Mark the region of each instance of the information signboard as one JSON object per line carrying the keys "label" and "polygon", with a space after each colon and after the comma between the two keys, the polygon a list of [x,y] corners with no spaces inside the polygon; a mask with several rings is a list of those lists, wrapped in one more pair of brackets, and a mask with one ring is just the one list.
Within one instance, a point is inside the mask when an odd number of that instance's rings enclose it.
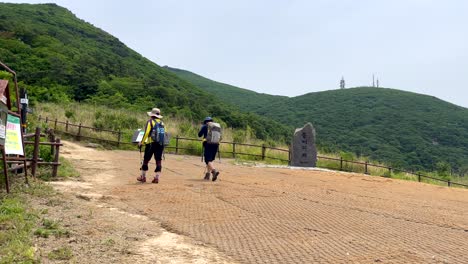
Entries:
{"label": "information signboard", "polygon": [[5,154],[13,154],[20,155],[24,156],[23,145],[21,133],[21,129],[20,118],[12,115],[8,115],[7,120],[6,127],[5,150]]}

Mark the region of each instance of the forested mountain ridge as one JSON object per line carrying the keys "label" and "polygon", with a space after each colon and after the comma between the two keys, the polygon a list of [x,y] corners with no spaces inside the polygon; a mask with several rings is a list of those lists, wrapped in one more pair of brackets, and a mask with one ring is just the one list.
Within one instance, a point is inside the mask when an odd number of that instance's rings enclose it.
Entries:
{"label": "forested mountain ridge", "polygon": [[[449,164],[457,171],[468,171],[468,109],[441,100],[434,97],[393,89],[369,87],[362,87],[311,93],[291,98],[280,96],[266,95],[209,80],[198,75],[182,70],[166,67],[176,74],[201,88],[214,93],[222,100],[241,105],[243,109],[251,110],[263,116],[269,117],[282,123],[296,127],[301,127],[307,122],[311,122],[316,129],[318,146],[327,151],[348,151],[401,168],[431,170]],[[241,100],[248,96],[256,100]]]}
{"label": "forested mountain ridge", "polygon": [[156,106],[162,109],[164,115],[171,114],[197,121],[208,115],[212,115],[230,127],[241,128],[251,127],[258,138],[284,140],[290,136],[291,128],[260,116],[240,112],[237,107],[225,103],[199,88],[157,65],[126,46],[116,38],[104,31],[78,18],[68,10],[55,4],[14,4],[0,3],[0,60],[16,71],[22,87],[26,87],[32,103],[39,101],[61,102],[72,100],[101,104],[119,108],[129,108],[146,111]]}
{"label": "forested mountain ridge", "polygon": [[236,87],[231,85],[218,82],[208,79],[204,77],[188,71],[167,66],[162,67],[174,73],[178,76],[206,91],[217,96],[224,101],[226,101],[248,111],[253,111],[257,110],[265,105],[281,101],[288,97],[271,95],[263,93],[259,93],[249,90]]}

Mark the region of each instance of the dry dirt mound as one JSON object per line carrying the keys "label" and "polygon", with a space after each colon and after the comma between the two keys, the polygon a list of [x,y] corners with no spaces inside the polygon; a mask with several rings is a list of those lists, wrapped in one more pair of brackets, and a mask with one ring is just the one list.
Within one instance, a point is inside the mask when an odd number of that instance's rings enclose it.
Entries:
{"label": "dry dirt mound", "polygon": [[[236,263],[468,263],[468,190],[457,189],[355,174],[310,170],[293,170],[286,168],[264,168],[236,165],[229,159],[216,164],[221,171],[219,182],[203,181],[203,165],[197,157],[166,155],[160,184],[140,184],[136,182],[140,157],[137,151],[99,151],[65,141],[64,154],[81,173],[83,182],[62,182],[55,185],[82,206],[93,209],[93,216],[88,219],[74,217],[72,226],[83,226],[72,232],[96,246],[80,250],[76,255],[91,264],[97,259],[103,263]],[[110,236],[114,244],[111,248],[105,242]],[[154,169],[154,162],[150,167],[150,171]],[[101,253],[102,259],[95,253]]]}

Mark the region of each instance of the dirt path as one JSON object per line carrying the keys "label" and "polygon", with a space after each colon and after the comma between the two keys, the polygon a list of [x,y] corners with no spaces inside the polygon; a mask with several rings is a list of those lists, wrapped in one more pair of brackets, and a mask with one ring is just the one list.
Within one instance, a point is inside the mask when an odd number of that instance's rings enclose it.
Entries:
{"label": "dirt path", "polygon": [[[59,182],[54,185],[83,208],[93,208],[93,216],[77,218],[70,214],[72,232],[92,246],[75,253],[82,263],[94,263],[98,258],[100,263],[468,263],[468,190],[444,187],[347,173],[281,168],[264,168],[236,165],[229,159],[216,164],[221,171],[220,180],[216,182],[203,181],[203,166],[199,158],[166,154],[160,184],[138,184],[135,179],[139,172],[139,153],[135,151],[99,151],[65,141],[64,156],[73,163],[82,175],[83,182]],[[152,163],[149,170],[155,169]]]}

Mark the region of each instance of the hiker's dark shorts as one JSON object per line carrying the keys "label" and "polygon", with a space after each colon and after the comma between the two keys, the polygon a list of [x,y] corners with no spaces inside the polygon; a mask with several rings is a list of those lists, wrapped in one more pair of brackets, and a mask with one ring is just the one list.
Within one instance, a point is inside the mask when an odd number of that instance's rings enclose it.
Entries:
{"label": "hiker's dark shorts", "polygon": [[204,146],[204,159],[206,164],[209,164],[207,163],[215,160],[219,145],[217,144],[211,144],[205,143]]}
{"label": "hiker's dark shorts", "polygon": [[162,155],[164,148],[164,146],[159,144],[160,143],[153,142],[153,143],[145,145],[144,156],[144,161],[149,162],[153,156],[153,154],[156,161],[161,161],[162,159]]}

